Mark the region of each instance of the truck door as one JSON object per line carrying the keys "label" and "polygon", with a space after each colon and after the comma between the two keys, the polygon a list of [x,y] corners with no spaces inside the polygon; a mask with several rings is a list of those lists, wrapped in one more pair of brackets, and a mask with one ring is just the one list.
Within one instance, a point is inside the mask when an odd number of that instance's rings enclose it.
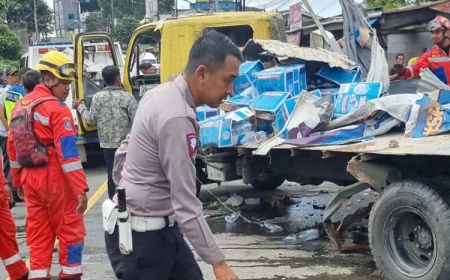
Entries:
{"label": "truck door", "polygon": [[[74,40],[74,62],[77,67],[77,74],[78,78],[75,84],[73,95],[75,99],[83,100],[87,107],[90,108],[93,96],[97,92],[101,91],[105,86],[101,73],[103,68],[110,65],[114,65],[120,67],[124,64],[119,62],[119,57],[111,37],[106,33],[79,33]],[[88,141],[97,137],[96,132],[96,126],[92,126],[82,121],[80,116],[78,116],[78,133]]]}

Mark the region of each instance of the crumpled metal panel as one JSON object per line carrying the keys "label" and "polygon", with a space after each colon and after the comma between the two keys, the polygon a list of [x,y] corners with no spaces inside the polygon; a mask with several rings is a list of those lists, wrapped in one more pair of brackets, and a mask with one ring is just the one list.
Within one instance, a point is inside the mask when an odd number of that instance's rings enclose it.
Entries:
{"label": "crumpled metal panel", "polygon": [[423,69],[422,68],[420,75],[420,79],[417,86],[417,93],[426,93],[442,89],[450,89],[450,87],[442,82],[432,71],[427,68]]}
{"label": "crumpled metal panel", "polygon": [[244,56],[247,57],[255,58],[260,54],[264,52],[268,52],[273,55],[277,56],[278,59],[283,60],[291,58],[296,58],[308,61],[313,61],[326,63],[330,65],[330,67],[340,67],[344,69],[350,69],[357,65],[349,59],[345,55],[322,49],[316,49],[304,47],[301,47],[291,44],[274,40],[263,40],[253,39],[248,41],[243,51]]}

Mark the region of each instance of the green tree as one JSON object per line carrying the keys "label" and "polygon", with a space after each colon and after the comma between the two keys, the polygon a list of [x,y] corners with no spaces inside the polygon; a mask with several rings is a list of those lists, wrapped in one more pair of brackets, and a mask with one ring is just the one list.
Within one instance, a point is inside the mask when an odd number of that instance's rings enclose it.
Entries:
{"label": "green tree", "polygon": [[112,35],[114,39],[120,42],[123,47],[127,46],[134,28],[135,29],[140,25],[140,21],[138,18],[131,16],[128,16],[121,18],[118,22]]}
{"label": "green tree", "polygon": [[101,12],[91,12],[93,13],[89,13],[85,20],[86,31],[90,32],[93,31],[106,31],[106,22],[104,18],[103,17]]}
{"label": "green tree", "polygon": [[0,24],[0,57],[5,59],[14,60],[20,59],[21,49],[21,45],[19,40],[15,34],[10,30],[8,26],[4,24]]}
{"label": "green tree", "polygon": [[[33,0],[0,0],[4,2],[5,8],[5,17],[6,21],[9,25],[17,23],[26,23],[27,29],[30,33],[34,31],[34,7]],[[40,33],[47,34],[51,33],[53,30],[53,13],[44,0],[36,0],[36,7],[38,23],[38,28]]]}
{"label": "green tree", "polygon": [[8,26],[4,24],[0,24],[0,69],[8,68],[13,66],[18,67],[21,51],[21,45],[16,35],[10,30]]}
{"label": "green tree", "polygon": [[175,7],[175,0],[158,0],[158,2],[159,12],[163,14],[169,14],[173,12]]}
{"label": "green tree", "polygon": [[377,8],[381,7],[385,9],[386,10],[398,8],[417,3],[422,2],[426,2],[426,0],[364,0],[364,3],[367,7],[372,8]]}

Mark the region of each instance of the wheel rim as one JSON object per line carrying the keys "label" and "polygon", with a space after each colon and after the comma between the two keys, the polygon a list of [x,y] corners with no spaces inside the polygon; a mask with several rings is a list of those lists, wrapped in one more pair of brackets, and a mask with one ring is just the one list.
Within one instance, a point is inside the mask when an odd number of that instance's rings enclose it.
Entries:
{"label": "wheel rim", "polygon": [[385,225],[385,229],[387,229],[388,237],[384,241],[385,247],[397,269],[406,276],[411,277],[420,277],[428,273],[432,268],[435,262],[437,253],[436,234],[425,215],[416,209],[411,207],[401,207],[393,211],[389,216]]}

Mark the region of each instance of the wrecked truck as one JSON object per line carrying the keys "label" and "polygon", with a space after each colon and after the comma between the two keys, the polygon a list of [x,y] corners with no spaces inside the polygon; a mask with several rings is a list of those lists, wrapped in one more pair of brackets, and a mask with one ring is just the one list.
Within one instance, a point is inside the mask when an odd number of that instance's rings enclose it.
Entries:
{"label": "wrecked truck", "polygon": [[[398,110],[406,108],[405,104],[419,104],[425,99],[429,101],[415,113],[425,115],[422,125],[414,123],[416,130],[409,128],[412,135],[419,128],[427,137],[409,137],[396,122],[390,128],[389,132],[359,141],[349,141],[337,144],[319,145],[295,145],[276,135],[258,144],[247,144],[224,148],[209,148],[198,154],[196,162],[198,185],[214,182],[218,183],[239,179],[259,190],[274,190],[286,180],[297,182],[303,185],[319,184],[326,180],[343,186],[329,202],[324,212],[323,225],[332,243],[341,251],[351,251],[367,247],[371,252],[383,279],[399,280],[420,279],[424,280],[448,279],[450,271],[450,170],[447,166],[450,162],[450,134],[438,134],[445,121],[445,105],[450,95],[450,91],[441,92],[433,101],[426,95],[409,94],[380,98],[381,102],[369,102],[365,107],[372,108],[362,118],[363,120],[386,107],[396,111],[390,115],[400,114]],[[320,61],[331,66],[347,67],[345,57],[336,57],[321,49],[322,55],[308,50],[303,54],[301,48],[292,47],[297,54],[293,55],[283,47],[273,49],[262,41],[254,40],[254,46],[258,55],[270,51],[282,59],[288,60],[293,57],[300,57],[305,61]],[[377,192],[378,197],[375,203],[359,209],[336,224],[330,218],[356,194],[368,189]],[[347,244],[342,235],[350,227],[364,219],[368,219],[368,244]],[[317,104],[318,99],[311,94],[305,93],[300,96],[300,103],[312,100],[311,104]],[[251,55],[244,48],[244,55],[252,59]],[[281,50],[287,53],[276,53]],[[442,101],[444,105],[436,104]]]}

